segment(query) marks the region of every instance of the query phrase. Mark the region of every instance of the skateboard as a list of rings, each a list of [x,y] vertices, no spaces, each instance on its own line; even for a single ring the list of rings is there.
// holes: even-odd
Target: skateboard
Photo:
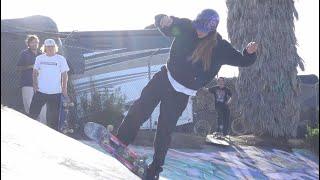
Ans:
[[[84,127],[84,131],[87,137],[88,137],[98,143],[103,149],[114,157],[124,165],[131,171],[135,174],[141,178],[144,178],[147,167],[147,163],[146,162],[147,156],[143,156],[139,155],[132,150],[123,143],[115,136],[111,133],[113,129],[113,125],[109,125],[106,129],[103,125],[97,123],[91,122],[87,122]]]
[[[218,145],[224,146],[228,146],[230,145],[228,137],[223,136],[219,134],[210,134],[206,136],[206,140],[204,140],[208,143]]]
[[[62,94],[60,103],[59,120],[58,127],[59,131],[65,134],[69,133],[73,133],[73,129],[71,128],[70,123],[69,114],[70,108],[74,107],[74,103],[70,101],[70,98],[66,97],[65,98]]]

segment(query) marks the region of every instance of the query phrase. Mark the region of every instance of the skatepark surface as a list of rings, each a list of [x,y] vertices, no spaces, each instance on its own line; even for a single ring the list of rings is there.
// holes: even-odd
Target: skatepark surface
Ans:
[[[6,179],[86,179],[139,179],[118,161],[105,152],[94,142],[85,140],[79,141],[66,136],[51,129],[43,124],[31,119],[24,115],[7,107],[1,107],[1,178]],[[319,162],[317,157],[307,150],[301,149],[292,149],[292,151],[286,151],[274,148],[260,148],[252,146],[245,146],[233,145],[229,147],[222,147],[210,145],[206,145],[201,149],[170,149],[165,162],[164,169],[160,179],[182,179],[186,180],[197,179],[285,179],[319,179]],[[135,146],[130,146],[137,152],[148,156],[148,163],[152,160],[153,149],[151,147]]]

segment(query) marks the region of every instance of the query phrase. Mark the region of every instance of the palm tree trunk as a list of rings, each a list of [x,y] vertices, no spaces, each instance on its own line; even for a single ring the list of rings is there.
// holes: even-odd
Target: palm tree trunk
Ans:
[[[254,41],[259,44],[257,61],[251,67],[239,68],[239,75],[236,84],[236,90],[239,98],[237,104],[243,119],[249,131],[257,135],[267,134],[276,137],[292,137],[296,136],[299,119],[299,113],[298,94],[299,86],[297,80],[297,65],[304,71],[303,60],[298,56],[296,47],[297,43],[294,28],[294,17],[298,18],[298,14],[294,6],[294,0],[227,0],[228,16],[227,22],[228,34],[232,44],[241,51],[250,41]]]

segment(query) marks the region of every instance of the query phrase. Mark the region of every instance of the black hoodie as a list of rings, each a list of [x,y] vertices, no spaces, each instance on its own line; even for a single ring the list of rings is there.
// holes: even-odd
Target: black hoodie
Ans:
[[[186,87],[190,89],[197,90],[205,86],[209,82],[213,79],[220,69],[222,65],[228,65],[242,67],[250,66],[255,62],[256,58],[256,53],[250,54],[244,49],[242,55],[240,52],[233,48],[231,44],[225,40],[218,33],[217,40],[217,44],[213,50],[212,61],[211,66],[209,70],[205,71],[202,64],[202,61],[198,61],[195,63],[191,62],[190,58],[197,45],[200,41],[195,30],[192,25],[192,21],[188,19],[183,18],[179,18],[171,16],[173,22],[170,27],[160,28],[159,24],[161,19],[165,15],[157,15],[155,18],[155,25],[165,36],[174,37],[174,39],[171,46],[169,58],[167,62],[167,67],[172,77],[178,82]]]

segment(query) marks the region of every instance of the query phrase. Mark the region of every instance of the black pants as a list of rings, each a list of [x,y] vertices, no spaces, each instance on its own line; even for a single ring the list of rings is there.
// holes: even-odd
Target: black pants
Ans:
[[[130,108],[128,113],[122,122],[119,128],[117,133],[117,137],[121,140],[127,145],[133,142],[139,130],[141,125],[149,118],[156,106],[160,103],[160,114],[158,120],[157,130],[154,142],[154,147],[155,153],[154,153],[152,165],[157,168],[162,170],[166,154],[171,141],[171,135],[175,128],[178,120],[187,105],[189,96],[178,92],[174,90],[169,81],[167,75],[167,70],[165,66],[163,66],[160,72],[156,73],[151,80],[147,85],[142,91],[140,98],[136,100]]]
[[[230,111],[227,105],[225,104],[220,103],[216,103],[215,107],[218,115],[218,131],[221,132],[222,130],[223,135],[227,135],[228,133],[229,127],[229,123]],[[222,129],[220,128],[222,125]]]
[[[30,104],[29,116],[34,119],[37,119],[40,113],[42,107],[46,104],[47,104],[47,125],[52,128],[58,131],[59,113],[61,97],[61,93],[55,94],[48,94],[42,93],[38,91],[38,92],[35,93],[32,99],[31,106]]]

